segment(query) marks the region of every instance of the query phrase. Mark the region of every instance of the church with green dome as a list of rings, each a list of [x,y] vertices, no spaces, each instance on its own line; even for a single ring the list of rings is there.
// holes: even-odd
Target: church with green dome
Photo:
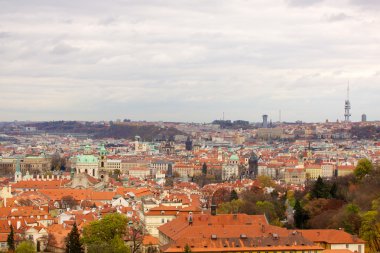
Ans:
[[[97,178],[99,177],[99,173],[98,169],[99,163],[98,157],[93,155],[92,152],[91,147],[88,145],[85,146],[83,154],[77,156],[76,159],[76,172],[79,173],[85,173],[93,177]]]

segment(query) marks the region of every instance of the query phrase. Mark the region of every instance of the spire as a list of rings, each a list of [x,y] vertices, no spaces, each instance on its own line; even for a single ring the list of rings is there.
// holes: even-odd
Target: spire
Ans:
[[[21,173],[20,159],[18,157],[16,165],[16,172],[20,172]]]
[[[16,166],[15,175],[15,182],[18,182],[22,180],[22,176],[20,163],[20,159],[18,158],[17,158]]]

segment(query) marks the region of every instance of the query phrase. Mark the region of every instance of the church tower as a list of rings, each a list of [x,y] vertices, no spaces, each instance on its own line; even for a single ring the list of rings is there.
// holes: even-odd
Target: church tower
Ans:
[[[15,182],[18,182],[22,180],[22,176],[20,163],[20,159],[18,158],[17,160],[15,174]]]
[[[107,172],[106,169],[107,151],[104,145],[105,144],[102,144],[99,151],[99,167],[98,165],[99,171],[99,175],[102,180],[107,181],[108,181],[109,177]]]

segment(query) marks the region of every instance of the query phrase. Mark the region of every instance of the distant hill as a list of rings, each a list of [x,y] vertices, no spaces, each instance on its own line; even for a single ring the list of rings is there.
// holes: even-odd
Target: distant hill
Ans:
[[[174,128],[166,128],[168,127],[162,128],[157,126],[151,125],[138,126],[128,125],[118,125],[114,124],[116,125],[112,125],[104,131],[102,131],[95,135],[95,137],[100,138],[122,138],[133,139],[136,135],[140,136],[142,140],[152,141],[154,139],[158,136],[168,136],[166,137],[183,134],[184,136],[184,133]]]
[[[92,136],[95,138],[118,138],[133,139],[136,135],[140,136],[142,140],[150,141],[159,136],[164,136],[185,135],[184,133],[174,128],[170,127],[160,127],[153,125],[144,125],[140,126],[128,124],[112,124],[110,125],[98,124],[91,122],[65,121],[53,121],[51,122],[42,122],[30,123],[24,126],[36,127],[40,131],[50,133],[64,133],[87,134]]]

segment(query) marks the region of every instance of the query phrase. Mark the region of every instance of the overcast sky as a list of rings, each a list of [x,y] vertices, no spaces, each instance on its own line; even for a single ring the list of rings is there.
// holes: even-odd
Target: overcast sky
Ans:
[[[343,120],[347,84],[349,80],[353,122],[360,120],[361,114],[366,113],[369,120],[380,119],[380,0],[186,0],[111,0],[0,0],[0,121],[19,120],[109,120],[129,118],[133,120],[207,122],[221,118],[224,111],[226,119],[242,119],[252,121],[261,121],[261,114],[268,114],[273,121],[278,121],[280,109],[284,121],[301,120],[311,122]]]

